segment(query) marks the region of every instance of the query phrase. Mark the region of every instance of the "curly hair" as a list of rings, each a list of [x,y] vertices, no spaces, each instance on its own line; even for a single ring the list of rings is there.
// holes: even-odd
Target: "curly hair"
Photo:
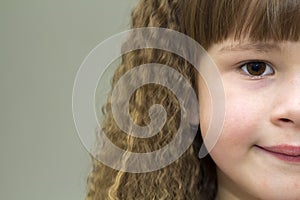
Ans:
[[[273,40],[278,41],[291,40],[295,41],[299,40],[300,25],[299,21],[300,15],[300,0],[288,0],[284,1],[276,0],[140,0],[132,12],[131,28],[148,27],[160,27],[175,30],[185,34],[197,41],[207,50],[212,44],[224,41],[229,38],[239,39],[246,37],[255,41]],[[86,200],[115,199],[197,199],[214,200],[217,193],[217,181],[216,166],[209,155],[200,160],[197,156],[202,142],[200,127],[193,144],[180,158],[170,165],[156,171],[144,173],[130,173],[116,170],[106,166],[92,157],[92,170],[89,174],[87,182],[87,193]],[[102,130],[113,143],[121,148],[131,152],[148,152],[156,150],[169,143],[177,132],[181,112],[187,112],[180,109],[178,101],[171,91],[162,86],[154,84],[148,84],[136,90],[130,99],[129,110],[133,122],[141,126],[149,124],[150,120],[148,113],[150,106],[154,104],[162,104],[167,112],[167,122],[158,134],[150,138],[136,138],[125,133],[117,126],[112,114],[111,105],[111,92],[103,109],[104,119],[101,123]],[[139,65],[147,63],[158,63],[173,67],[187,79],[196,91],[198,90],[196,72],[193,66],[182,58],[169,52],[156,49],[142,49],[123,54],[121,64],[115,72],[112,81],[112,89],[116,85],[119,79],[129,70]],[[127,42],[134,42],[134,37],[130,37]],[[123,101],[121,92],[119,101]]]

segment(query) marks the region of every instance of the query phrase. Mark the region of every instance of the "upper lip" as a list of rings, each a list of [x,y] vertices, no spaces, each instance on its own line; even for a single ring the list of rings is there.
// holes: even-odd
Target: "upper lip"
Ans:
[[[284,145],[268,146],[258,146],[261,148],[267,151],[274,153],[290,156],[300,156],[300,146],[296,146],[283,144]]]

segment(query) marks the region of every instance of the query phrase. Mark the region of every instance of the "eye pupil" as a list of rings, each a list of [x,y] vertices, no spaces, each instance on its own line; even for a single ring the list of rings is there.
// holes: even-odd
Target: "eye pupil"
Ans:
[[[265,72],[266,68],[266,64],[261,62],[256,62],[252,63],[248,63],[247,65],[247,69],[250,74],[254,76],[258,76],[263,74]]]

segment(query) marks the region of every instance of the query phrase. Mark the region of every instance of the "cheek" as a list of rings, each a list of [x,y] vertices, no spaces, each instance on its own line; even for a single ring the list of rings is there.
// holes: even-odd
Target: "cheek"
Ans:
[[[250,98],[244,98],[244,94],[237,92],[226,92],[225,109],[225,120],[223,126],[223,130],[221,135],[219,139],[221,140],[228,139],[233,142],[236,141],[237,143],[247,136],[246,132],[251,129],[256,120],[255,105],[255,100],[251,100]],[[201,129],[202,137],[205,137],[209,126],[220,126],[220,124],[214,124],[214,122],[211,122],[213,107],[212,109],[211,97],[206,86],[200,80],[200,86],[201,90],[199,91],[200,113],[200,125]]]
[[[211,156],[219,168],[223,171],[231,171],[234,167],[234,165],[238,165],[244,161],[248,157],[246,156],[250,149],[255,143],[257,136],[255,130],[257,120],[256,118],[256,114],[253,110],[252,103],[248,101],[243,98],[239,98],[238,96],[233,95],[226,99],[226,111],[225,120],[222,132],[216,144],[210,153]]]
[[[265,116],[267,116],[266,105],[262,98],[255,94],[249,94],[249,93],[237,90],[237,92],[229,92],[226,96],[226,114],[223,132],[222,136],[227,139],[230,139],[237,143],[244,142],[255,142],[252,140],[258,139],[259,135],[258,133],[261,126],[266,120]]]
[[[239,92],[232,92],[226,94],[226,112],[225,119],[222,132],[211,154],[223,154],[225,149],[231,156],[237,155],[237,156],[241,153],[245,153],[256,141],[259,137],[258,130],[260,125],[263,120],[261,118],[261,113],[262,105],[260,105],[256,98],[245,98],[245,96],[250,96]],[[209,125],[206,120],[203,120],[204,125],[203,128],[207,128]],[[212,126],[214,125],[212,121]],[[202,123],[202,121],[199,122]]]
[[[242,143],[249,140],[249,138],[252,134],[251,135],[252,130],[254,127],[256,119],[255,118],[256,114],[254,113],[253,112],[252,104],[242,99],[235,98],[231,97],[232,98],[227,98],[226,105],[226,113],[223,131],[220,138],[220,142],[229,142],[233,144],[237,144]]]

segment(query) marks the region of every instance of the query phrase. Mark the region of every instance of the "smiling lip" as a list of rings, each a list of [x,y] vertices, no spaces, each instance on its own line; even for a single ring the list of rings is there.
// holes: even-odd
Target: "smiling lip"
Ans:
[[[256,146],[263,150],[280,159],[281,160],[292,162],[300,162],[300,146],[284,145],[280,145],[276,146]]]

